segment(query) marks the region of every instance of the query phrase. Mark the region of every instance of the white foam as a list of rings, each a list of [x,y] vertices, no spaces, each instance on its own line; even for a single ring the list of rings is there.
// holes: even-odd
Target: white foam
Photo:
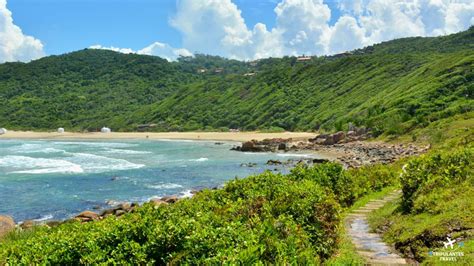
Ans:
[[[103,151],[104,153],[113,154],[150,154],[153,152],[147,151],[138,151],[134,150],[122,149],[108,148],[107,150]]]
[[[151,185],[146,185],[147,188],[154,189],[169,189],[182,188],[183,186],[178,184],[170,183],[165,183],[161,184]]]
[[[47,215],[46,215],[37,219],[33,219],[33,221],[40,222],[41,222],[53,219],[54,217],[53,215],[49,214]]]
[[[70,142],[64,141],[60,141],[58,142],[54,142],[54,144],[59,145],[77,145],[90,146],[97,147],[116,148],[124,148],[135,147],[139,145],[137,144],[126,143],[110,142],[84,142],[79,141],[75,142],[76,141]]]
[[[104,172],[118,170],[123,170],[136,169],[141,168],[145,166],[144,164],[136,164],[123,159],[112,158],[108,157],[102,156],[86,153],[69,153],[73,156],[67,159],[74,163],[79,164],[87,172],[99,173]]]
[[[187,190],[180,192],[178,195],[179,198],[189,198],[193,197],[193,194],[191,190]]]
[[[40,148],[38,149],[30,150],[26,150],[18,151],[16,152],[23,153],[44,153],[48,154],[53,153],[63,153],[67,152],[64,150],[53,148]]]
[[[207,161],[210,159],[206,158],[202,157],[203,158],[195,159],[191,159],[188,161],[201,162]]]
[[[13,168],[14,171],[9,172],[12,173],[22,173],[33,174],[56,173],[83,173],[84,171],[80,165],[65,160],[53,159],[37,158],[22,156],[6,156],[0,158],[0,167]],[[21,170],[15,170],[16,169],[23,169]]]

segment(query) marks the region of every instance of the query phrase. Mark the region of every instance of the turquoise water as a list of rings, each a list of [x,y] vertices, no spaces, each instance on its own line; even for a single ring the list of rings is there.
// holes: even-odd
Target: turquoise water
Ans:
[[[244,153],[229,150],[232,146],[238,144],[229,142],[218,146],[214,142],[192,141],[122,140],[106,141],[52,141],[0,140],[0,214],[12,215],[18,222],[27,219],[46,220],[65,219],[85,210],[95,208],[106,208],[123,201],[144,202],[154,197],[169,195],[190,196],[190,190],[219,186],[227,180],[278,168],[282,173],[289,170],[284,168],[264,165],[268,159],[302,158],[308,155],[298,154]],[[242,167],[240,163],[256,162],[258,167]]]

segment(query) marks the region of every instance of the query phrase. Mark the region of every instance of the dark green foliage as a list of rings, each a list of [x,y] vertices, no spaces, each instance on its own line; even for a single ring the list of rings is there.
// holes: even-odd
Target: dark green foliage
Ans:
[[[258,129],[270,131],[293,130],[337,130],[346,129],[348,122],[373,128],[375,135],[384,134],[398,135],[420,128],[426,127],[429,123],[472,111],[474,83],[474,55],[472,47],[474,27],[465,32],[437,38],[409,38],[391,41],[355,51],[351,54],[316,58],[306,63],[297,63],[295,57],[270,58],[251,63],[198,54],[194,58],[184,57],[172,63],[156,57],[115,53],[110,51],[86,50],[60,56],[47,57],[27,64],[9,63],[0,65],[0,124],[6,128],[44,130],[62,126],[70,130],[95,130],[106,125],[117,131],[134,131],[139,124],[156,123],[155,131],[217,130],[224,128]],[[206,73],[198,73],[198,69],[207,69]],[[257,73],[246,77],[244,73]]]
[[[468,149],[462,149],[462,150],[449,153],[440,153],[432,155],[420,157],[412,160],[405,166],[400,178],[402,186],[403,198],[401,205],[403,209],[406,213],[420,213],[426,210],[423,206],[414,206],[414,202],[421,199],[434,190],[434,189],[445,188],[459,184],[465,181],[468,177],[472,177],[473,171],[472,162],[474,158],[474,154],[472,150]],[[431,204],[435,204],[433,201]]]

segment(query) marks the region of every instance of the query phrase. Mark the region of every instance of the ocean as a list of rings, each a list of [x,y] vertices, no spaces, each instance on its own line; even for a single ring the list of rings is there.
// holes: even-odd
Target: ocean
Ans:
[[[227,181],[237,177],[241,178],[268,170],[286,173],[290,170],[282,166],[270,166],[265,163],[271,159],[287,160],[289,158],[307,158],[311,155],[299,154],[249,153],[230,151],[231,147],[240,143],[224,142],[218,145],[212,141],[160,140],[112,140],[108,141],[80,140],[69,141],[47,140],[0,140],[0,215],[11,215],[17,221],[30,219],[39,221],[67,219],[85,210],[98,210],[108,208],[121,202],[146,202],[152,198],[173,195],[188,197],[191,190],[221,186]],[[241,163],[257,163],[255,167],[242,166]]]

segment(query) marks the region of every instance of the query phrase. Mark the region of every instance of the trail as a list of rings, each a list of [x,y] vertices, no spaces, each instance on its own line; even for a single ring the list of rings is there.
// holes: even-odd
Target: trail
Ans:
[[[357,253],[363,257],[369,265],[403,265],[408,264],[407,261],[395,253],[392,252],[390,246],[384,243],[380,235],[375,233],[370,233],[370,229],[368,224],[367,217],[369,213],[380,208],[389,202],[398,199],[401,193],[400,191],[394,191],[381,199],[369,201],[365,206],[351,212],[347,217],[345,221],[345,225],[347,233],[356,248]]]

